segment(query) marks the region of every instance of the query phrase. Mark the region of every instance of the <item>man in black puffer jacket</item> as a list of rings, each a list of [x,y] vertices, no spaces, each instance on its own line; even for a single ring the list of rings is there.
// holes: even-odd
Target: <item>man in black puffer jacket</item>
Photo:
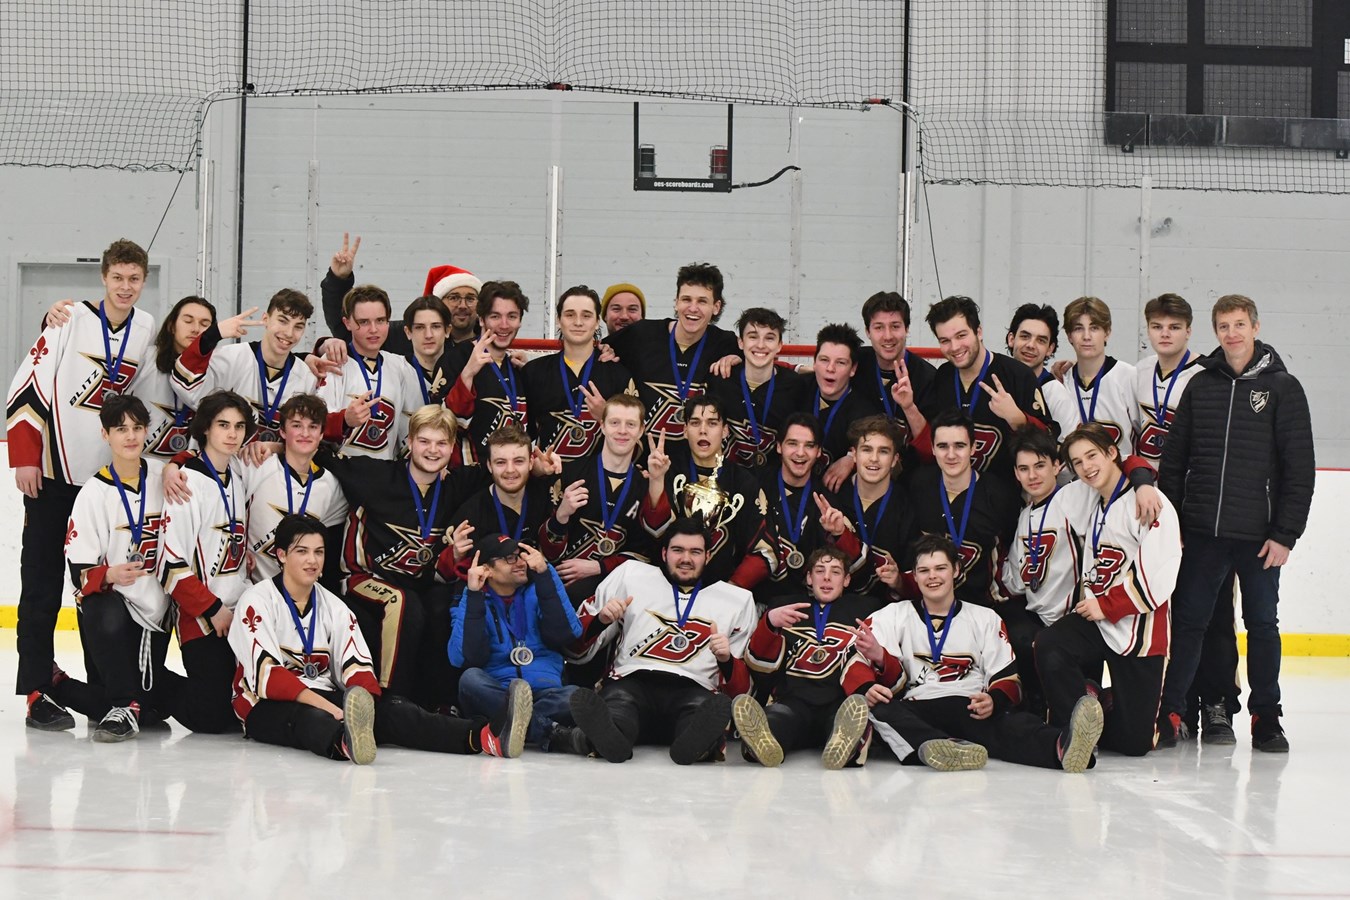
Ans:
[[[1315,479],[1314,448],[1309,409],[1302,385],[1287,370],[1274,349],[1256,340],[1259,329],[1257,306],[1247,297],[1229,294],[1216,301],[1211,319],[1221,347],[1200,361],[1205,370],[1195,375],[1182,398],[1163,450],[1158,484],[1181,513],[1184,552],[1172,603],[1172,642],[1159,719],[1159,745],[1172,745],[1180,735],[1187,692],[1196,673],[1205,628],[1213,610],[1221,582],[1231,566],[1241,585],[1243,619],[1248,633],[1248,674],[1253,747],[1266,752],[1288,752],[1288,743],[1281,726],[1279,677],[1281,646],[1277,618],[1279,571],[1306,525]]]

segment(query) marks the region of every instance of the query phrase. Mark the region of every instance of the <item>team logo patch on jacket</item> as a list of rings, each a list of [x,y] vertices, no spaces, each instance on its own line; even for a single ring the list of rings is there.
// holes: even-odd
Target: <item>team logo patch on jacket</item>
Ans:
[[[1251,407],[1255,413],[1260,413],[1266,408],[1270,395],[1270,391],[1260,391],[1252,390],[1250,393],[1250,403]]]

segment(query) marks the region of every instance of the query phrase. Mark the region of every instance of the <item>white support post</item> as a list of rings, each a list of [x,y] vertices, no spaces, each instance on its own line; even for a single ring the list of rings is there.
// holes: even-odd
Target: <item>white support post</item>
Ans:
[[[1151,207],[1151,175],[1146,171],[1141,180],[1140,201],[1140,233],[1138,283],[1137,340],[1139,351],[1143,352],[1148,348],[1147,337],[1147,326],[1144,320],[1143,310],[1149,298],[1150,288],[1150,261],[1152,230]]]
[[[319,198],[319,174],[320,164],[318,159],[310,159],[308,166],[306,232],[306,294],[311,297],[318,296],[319,286],[317,282],[319,261],[318,254],[320,196]]]
[[[199,167],[197,208],[199,215],[199,242],[197,258],[197,291],[200,296],[211,298],[212,294],[210,282],[213,239],[214,176],[215,172],[213,160],[201,159]]]
[[[802,236],[803,180],[800,168],[791,171],[790,206],[789,268],[787,288],[788,298],[788,339],[794,342],[800,339]],[[789,149],[792,165],[800,167],[800,134],[802,119],[797,108],[789,108]]]
[[[549,169],[546,205],[548,217],[546,229],[547,237],[545,278],[546,288],[545,318],[546,326],[544,337],[551,338],[556,334],[555,310],[554,301],[560,290],[558,283],[561,259],[562,201],[561,197],[562,189],[561,167],[553,164]]]

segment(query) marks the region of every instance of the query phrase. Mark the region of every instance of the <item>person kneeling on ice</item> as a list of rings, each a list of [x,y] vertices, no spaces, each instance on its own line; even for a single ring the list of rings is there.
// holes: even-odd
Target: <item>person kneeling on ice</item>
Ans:
[[[805,580],[810,593],[801,601],[789,596],[762,616],[751,637],[745,659],[758,686],[772,691],[774,701],[766,710],[749,693],[735,697],[732,714],[742,739],[742,751],[745,758],[771,768],[780,764],[786,752],[799,747],[824,747],[822,760],[826,769],[839,769],[850,763],[863,764],[871,738],[867,704],[862,696],[847,696],[839,682],[856,636],[856,623],[872,615],[884,602],[872,596],[847,593],[850,558],[842,549],[830,545],[815,550],[807,562]]]
[[[239,598],[228,640],[238,660],[234,706],[249,739],[307,750],[321,756],[364,764],[374,761],[377,744],[393,744],[430,751],[515,757],[520,754],[532,704],[528,684],[521,679],[512,683],[503,716],[494,727],[484,718],[464,719],[430,713],[403,697],[382,693],[365,642],[354,615],[341,600],[317,583],[325,565],[324,525],[305,515],[286,515],[277,527],[273,544],[282,570],[278,576],[252,586]]]
[[[1021,694],[1015,659],[1003,623],[993,610],[957,601],[953,588],[960,561],[955,545],[944,535],[925,535],[914,543],[914,576],[923,597],[913,601],[888,605],[859,626],[854,655],[842,679],[849,694],[865,696],[877,734],[905,765],[924,764],[941,772],[983,768],[989,756],[1020,764],[1080,772],[1095,765],[1095,748],[1103,727],[1103,708],[1093,695],[1085,695],[1075,704],[1065,729],[1049,726],[1033,715],[1016,709]]]
[[[466,575],[466,587],[452,613],[452,634],[448,649],[450,664],[465,669],[459,680],[459,700],[462,711],[469,714],[496,714],[508,703],[511,686],[523,679],[532,692],[533,716],[527,723],[526,741],[546,751],[564,749],[575,740],[578,752],[583,752],[580,733],[573,730],[569,702],[577,686],[562,684],[563,650],[581,637],[581,626],[559,577],[539,551],[498,532],[480,539],[474,560]]]
[[[742,658],[756,619],[752,593],[726,582],[702,583],[708,555],[707,534],[701,516],[677,519],[668,527],[662,569],[633,559],[614,570],[579,611],[583,634],[571,653],[583,663],[616,638],[620,641],[611,672],[599,692],[581,689],[571,696],[572,715],[587,740],[586,748],[615,763],[628,761],[637,742],[668,743],[671,760],[682,765],[722,759],[731,710],[731,696],[748,690],[749,676]]]

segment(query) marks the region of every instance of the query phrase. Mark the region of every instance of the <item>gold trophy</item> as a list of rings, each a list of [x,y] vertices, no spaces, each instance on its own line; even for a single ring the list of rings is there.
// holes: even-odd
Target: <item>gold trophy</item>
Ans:
[[[732,497],[719,486],[717,479],[723,464],[724,456],[720,452],[716,455],[712,473],[685,483],[681,491],[684,498],[686,515],[691,517],[700,513],[707,528],[719,527],[722,523],[722,514],[729,509],[729,513],[724,517],[728,520],[734,518],[743,502],[743,498],[739,495]]]

